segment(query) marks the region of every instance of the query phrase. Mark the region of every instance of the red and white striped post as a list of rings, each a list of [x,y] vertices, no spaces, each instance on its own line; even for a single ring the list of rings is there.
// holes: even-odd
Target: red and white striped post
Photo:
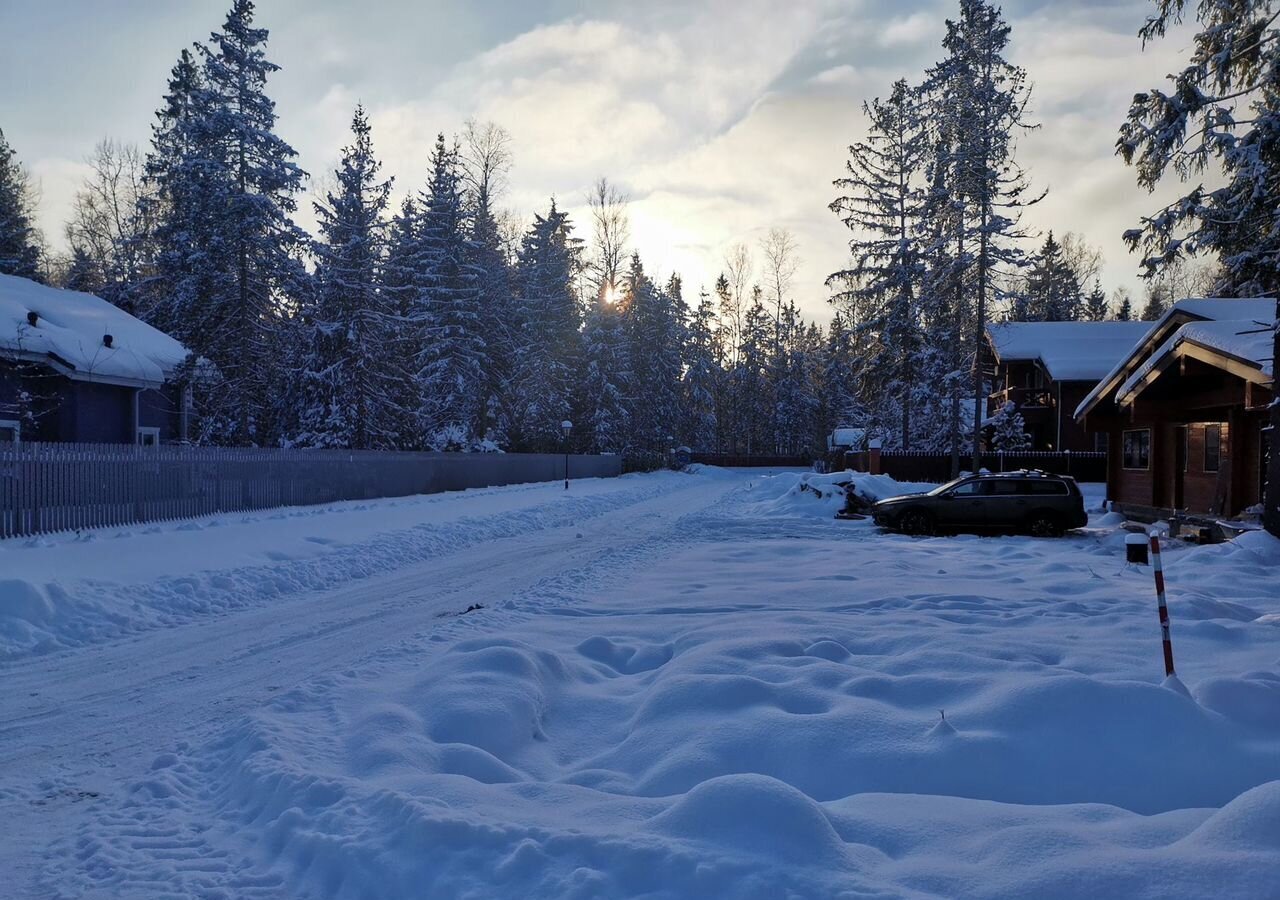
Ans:
[[[1158,605],[1159,618],[1161,629],[1166,676],[1171,676],[1175,674],[1170,632],[1170,626],[1165,594],[1165,590],[1160,549],[1158,536],[1153,533],[1150,537],[1151,560],[1153,568]]]

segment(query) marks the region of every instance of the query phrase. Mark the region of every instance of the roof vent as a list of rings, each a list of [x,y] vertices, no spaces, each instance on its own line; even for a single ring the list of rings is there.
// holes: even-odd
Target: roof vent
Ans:
[[[34,327],[38,325],[39,315],[34,311],[27,311],[27,321],[30,326]]]
[[[113,348],[113,335],[108,333],[103,335],[102,343],[104,347],[109,348]]]

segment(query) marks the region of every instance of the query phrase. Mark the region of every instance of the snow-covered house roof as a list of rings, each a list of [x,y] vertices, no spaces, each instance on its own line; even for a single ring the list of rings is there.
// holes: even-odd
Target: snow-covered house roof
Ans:
[[[1116,394],[1117,401],[1123,403],[1175,359],[1183,355],[1195,355],[1194,348],[1208,350],[1235,363],[1237,374],[1258,383],[1269,383],[1273,371],[1272,348],[1272,330],[1269,323],[1263,323],[1252,320],[1193,321],[1180,327],[1120,385]]]
[[[1269,381],[1273,370],[1270,326],[1275,320],[1275,301],[1269,298],[1190,298],[1176,302],[1099,382],[1073,413],[1078,420],[1105,398],[1113,395],[1118,402],[1126,398],[1155,371],[1192,348],[1207,349],[1240,365],[1239,374],[1260,381]]]
[[[100,298],[89,294],[57,289],[15,276],[0,275],[0,357],[40,362],[73,379],[141,387],[160,387],[189,354],[185,347],[176,340]]]
[[[1040,363],[1054,381],[1096,381],[1108,373],[1116,364],[1149,329],[1149,322],[1007,322],[990,325],[987,331],[998,362],[1028,361]]]

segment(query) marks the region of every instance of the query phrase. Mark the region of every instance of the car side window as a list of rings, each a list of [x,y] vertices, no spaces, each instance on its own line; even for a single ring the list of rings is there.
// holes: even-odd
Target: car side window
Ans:
[[[1016,480],[1006,479],[989,482],[989,493],[998,496],[1011,496],[1019,493],[1019,484]]]
[[[981,493],[982,482],[976,481],[969,481],[954,488],[951,492],[954,496],[970,497]]]
[[[1030,488],[1029,493],[1036,495],[1067,495],[1069,492],[1065,483],[1057,480],[1046,479],[1044,480],[1035,480],[1026,482]]]

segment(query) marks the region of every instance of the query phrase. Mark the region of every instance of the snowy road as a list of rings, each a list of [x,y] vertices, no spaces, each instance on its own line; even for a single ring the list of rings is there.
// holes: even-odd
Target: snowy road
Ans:
[[[707,471],[578,483],[570,493],[543,485],[249,517],[37,546],[0,546],[0,596],[23,615],[1,626],[0,789],[2,897],[887,897],[1266,896],[1280,876],[1280,549],[1264,535],[1226,547],[1170,547],[1168,563],[1179,669],[1194,699],[1161,686],[1148,572],[1122,566],[1122,534],[1104,522],[1068,539],[905,538],[830,519],[831,504],[797,488],[797,477]]]
[[[577,523],[494,540],[320,594],[302,593],[229,615],[146,632],[143,636],[44,655],[0,667],[0,795],[7,835],[0,845],[0,870],[10,874],[0,894],[34,878],[50,835],[70,832],[90,800],[111,795],[148,771],[153,758],[180,740],[193,745],[225,728],[228,722],[313,676],[338,670],[383,648],[425,633],[476,603],[490,608],[541,580],[609,558],[670,531],[679,512],[715,500],[731,483],[674,479],[661,493],[635,492],[627,481],[592,484],[592,491],[635,495],[635,500]],[[561,501],[556,485],[512,490],[529,504]]]

